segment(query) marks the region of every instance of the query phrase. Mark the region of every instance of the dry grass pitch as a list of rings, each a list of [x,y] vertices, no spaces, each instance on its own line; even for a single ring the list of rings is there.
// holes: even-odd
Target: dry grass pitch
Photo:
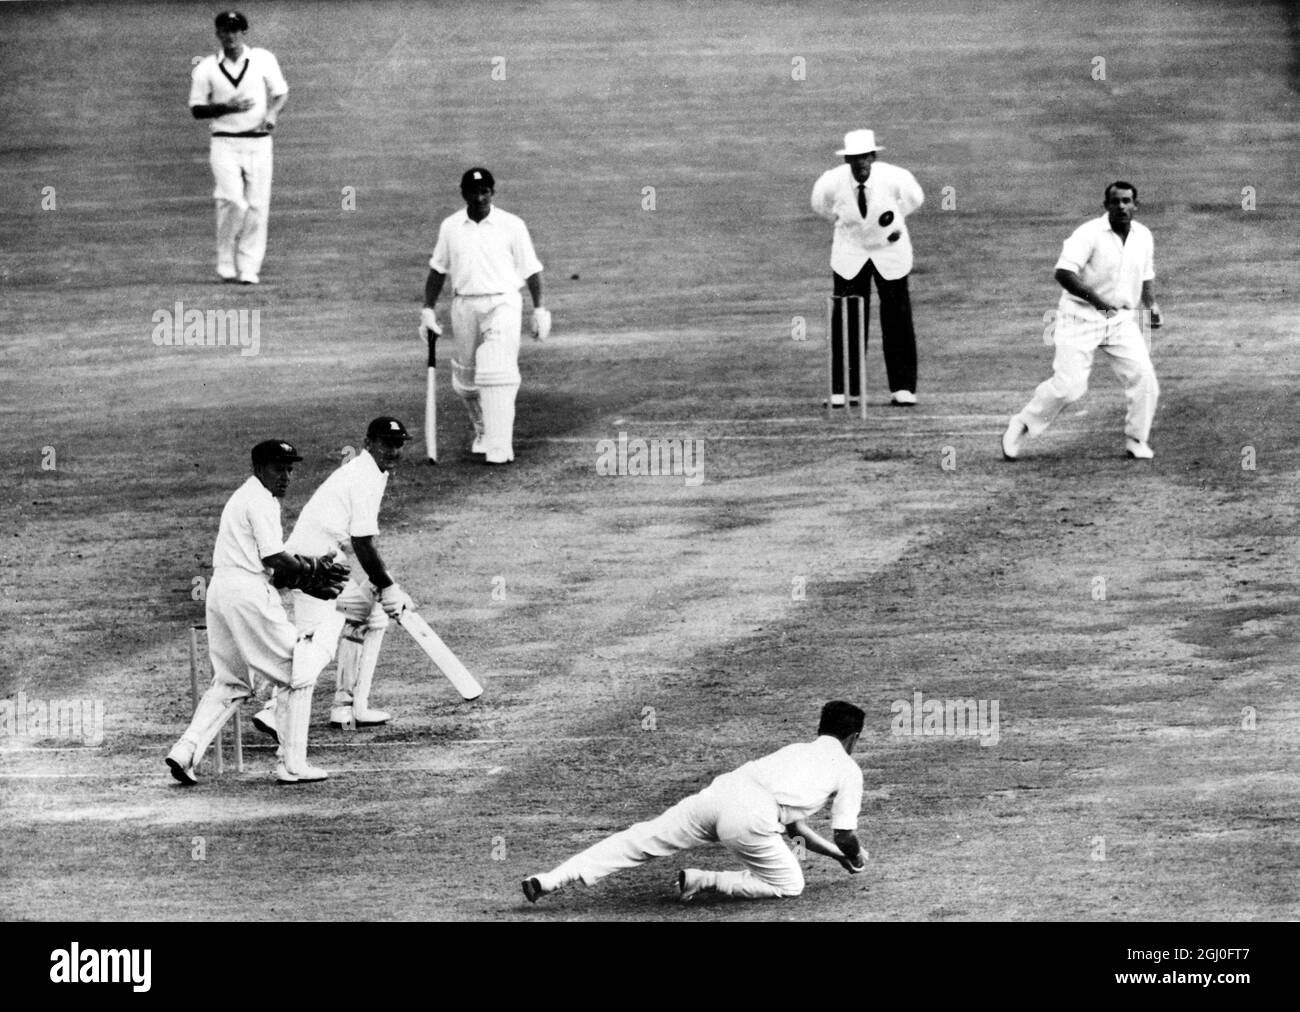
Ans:
[[[654,3],[252,5],[250,42],[276,52],[292,89],[276,142],[269,254],[256,290],[214,284],[206,132],[185,110],[191,57],[211,50],[211,10],[201,5],[0,5],[4,463],[0,699],[100,701],[102,743],[17,735],[0,742],[2,919],[835,920],[1283,920],[1296,918],[1297,582],[1296,27],[1282,3],[1037,4]],[[471,461],[464,415],[442,376],[442,466],[425,468],[417,441],[385,498],[381,544],[396,574],[488,691],[465,705],[399,630],[386,638],[374,699],[398,716],[383,730],[344,735],[325,726],[328,691],[317,692],[313,755],[333,776],[313,788],[277,789],[268,747],[250,730],[249,771],[180,790],[161,760],[189,717],[188,626],[203,619],[193,582],[208,576],[220,507],[245,476],[248,447],[270,435],[291,439],[305,454],[285,501],[286,525],[376,413],[422,425],[425,356],[414,330],[438,220],[458,208],[457,178],[472,163],[496,172],[498,205],[527,219],[543,261],[554,339],[524,348],[515,466],[491,471]],[[837,696],[866,707],[863,877],[811,857],[805,894],[792,902],[675,904],[670,882],[683,856],[525,905],[518,880],[702,787],[713,775],[810,733],[818,706]],[[1014,466],[1001,461],[996,437],[1051,366],[1041,335],[1059,246],[1116,177],[1135,181],[1154,238],[1165,326],[1153,349],[1162,391],[1150,465],[1124,459],[1119,386],[1099,362],[1091,392]],[[916,410],[890,410],[873,317],[868,422],[828,423],[820,412],[830,231],[806,203],[844,130],[868,125],[928,194],[911,225],[921,378]],[[260,310],[260,350],[156,347],[152,314],[175,307]],[[892,705],[914,695],[998,702],[998,741],[892,734]],[[628,438],[701,440],[702,479],[598,475],[598,441]],[[718,848],[689,856],[706,868],[729,864]]]

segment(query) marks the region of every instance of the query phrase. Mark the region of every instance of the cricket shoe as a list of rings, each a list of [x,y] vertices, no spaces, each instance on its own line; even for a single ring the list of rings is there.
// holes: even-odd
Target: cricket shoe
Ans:
[[[471,454],[482,455],[486,454],[486,449],[484,443],[483,435],[476,435],[472,443],[471,450]]]
[[[1016,415],[1011,420],[1000,440],[1000,445],[1004,459],[1010,461],[1018,459],[1022,447],[1022,443],[1028,431],[1027,427]]]
[[[256,729],[270,736],[278,745],[279,741],[278,731],[275,725],[275,709],[273,703],[268,705],[252,717],[252,723]]]
[[[679,898],[681,902],[686,903],[690,902],[701,892],[708,888],[708,873],[695,869],[683,869],[677,873],[676,882],[679,892]]]
[[[915,394],[912,391],[906,390],[893,391],[891,397],[891,406],[910,407],[916,405],[917,401]]]
[[[1128,457],[1132,459],[1147,460],[1153,459],[1154,453],[1152,449],[1146,442],[1130,438],[1126,440],[1126,453]]]
[[[222,282],[227,283],[234,283],[237,279],[237,272],[233,266],[225,266],[219,265],[217,268],[217,273]]]
[[[282,760],[277,766],[274,775],[278,783],[285,784],[291,784],[305,782],[318,782],[327,779],[329,775],[327,771],[313,766],[307,765],[294,772],[290,771]]]
[[[238,283],[242,285],[259,285],[259,277],[254,274],[248,274],[240,274],[237,279]]]
[[[378,709],[372,709],[354,704],[352,708],[352,722],[358,727],[382,725],[390,721],[392,716],[389,712]]]
[[[194,786],[199,782],[194,769],[194,747],[185,742],[178,742],[169,753],[165,760],[173,777],[183,786]]]
[[[841,408],[845,407],[845,396],[842,394],[832,394],[829,401],[823,399],[822,407]],[[855,395],[849,398],[848,403],[849,406],[858,406],[860,402],[860,397]]]
[[[530,903],[536,903],[538,899],[554,890],[545,888],[542,884],[539,877],[534,876],[524,879],[521,883],[522,890],[525,897]]]

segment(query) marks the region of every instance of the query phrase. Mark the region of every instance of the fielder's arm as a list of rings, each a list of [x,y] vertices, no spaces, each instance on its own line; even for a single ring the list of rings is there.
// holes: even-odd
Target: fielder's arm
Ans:
[[[242,112],[252,107],[253,103],[252,99],[246,98],[240,98],[233,102],[227,103],[214,103],[191,105],[190,109],[195,119],[210,119],[234,113]]]
[[[526,279],[526,283],[535,308],[542,308],[542,284],[541,273],[540,271],[533,274]]]
[[[1119,307],[1113,306],[1100,297],[1092,288],[1084,284],[1075,272],[1062,268],[1058,268],[1054,275],[1056,281],[1069,293],[1089,303],[1103,313],[1118,310]]]
[[[850,830],[834,830],[835,843],[828,841],[810,828],[805,820],[797,820],[787,827],[787,833],[792,837],[802,837],[809,851],[833,858],[850,870],[861,870],[860,845],[855,833]]]
[[[1150,326],[1154,329],[1160,328],[1162,324],[1162,315],[1154,293],[1154,280],[1147,280],[1142,283],[1141,299],[1142,305],[1150,312]]]
[[[267,111],[264,117],[262,127],[268,131],[274,129],[278,115],[286,103],[288,96],[288,90],[279,95],[270,96]]]

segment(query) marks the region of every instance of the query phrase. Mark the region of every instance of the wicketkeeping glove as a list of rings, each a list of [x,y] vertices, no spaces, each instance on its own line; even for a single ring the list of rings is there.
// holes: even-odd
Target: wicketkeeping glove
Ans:
[[[542,307],[536,307],[533,312],[533,336],[536,341],[545,341],[550,335],[552,323],[552,317],[550,311]]]
[[[335,561],[333,554],[320,557],[294,556],[297,566],[294,570],[277,574],[272,583],[279,588],[296,589],[325,600],[331,600],[339,596],[349,575],[348,567]]]
[[[441,336],[442,332],[434,309],[425,306],[421,311],[419,335],[427,343],[431,334],[435,336]]]
[[[379,603],[389,618],[397,619],[405,609],[415,610],[415,603],[407,593],[397,584],[393,583],[382,589],[379,593]]]

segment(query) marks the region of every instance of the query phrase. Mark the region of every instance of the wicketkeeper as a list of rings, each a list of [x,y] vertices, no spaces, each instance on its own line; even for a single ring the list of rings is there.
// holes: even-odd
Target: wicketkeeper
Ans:
[[[213,681],[197,705],[189,726],[165,759],[175,779],[187,786],[198,783],[194,770],[215,737],[243,700],[253,697],[269,681],[279,687],[275,720],[281,730],[276,776],[282,784],[326,779],[327,772],[307,764],[306,751],[312,692],[319,673],[334,654],[344,618],[330,603],[341,591],[347,571],[325,553],[320,556],[294,555],[283,544],[279,502],[288,487],[293,464],[302,459],[290,443],[270,439],[252,448],[252,475],[224,507],[213,555],[213,575],[206,594],[206,620]],[[309,627],[295,628],[283,608],[279,587],[301,592],[320,604]]]

